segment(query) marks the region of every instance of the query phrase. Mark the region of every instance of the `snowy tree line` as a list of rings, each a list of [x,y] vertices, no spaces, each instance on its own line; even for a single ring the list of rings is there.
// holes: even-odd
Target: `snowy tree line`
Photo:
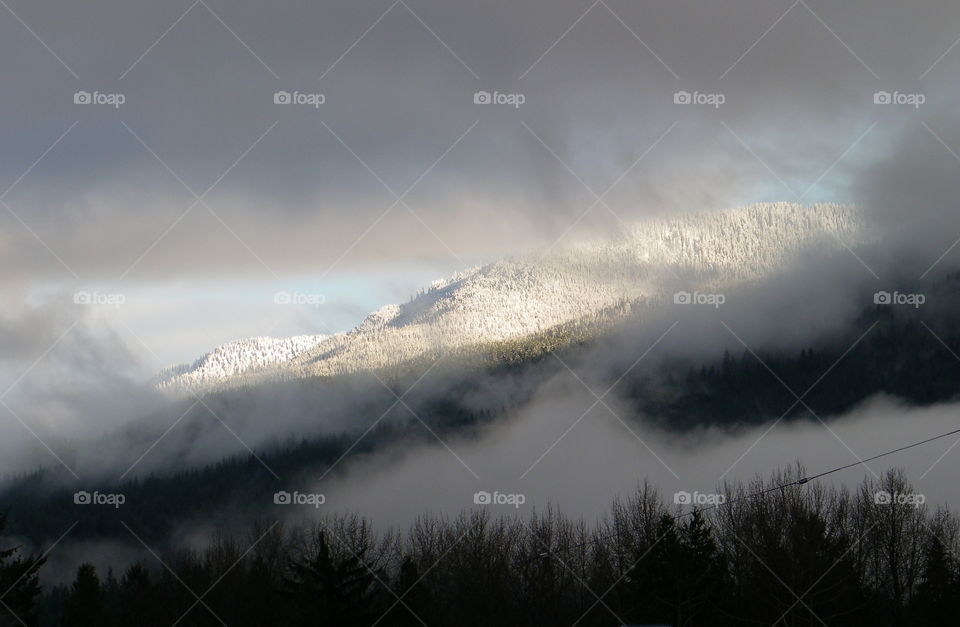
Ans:
[[[465,271],[449,279],[437,281],[404,304],[384,306],[351,331],[308,344],[296,343],[281,360],[271,348],[267,358],[257,359],[261,338],[224,346],[191,367],[174,372],[166,386],[203,384],[206,388],[228,387],[268,378],[295,378],[325,376],[393,366],[427,354],[454,354],[468,347],[512,340],[540,333],[558,325],[590,321],[600,312],[618,307],[625,303],[659,303],[675,289],[698,290],[717,289],[764,277],[784,267],[801,254],[814,254],[857,245],[868,240],[860,209],[834,204],[763,203],[732,210],[704,212],[644,222],[630,227],[608,241],[557,247],[554,251],[506,259]]]

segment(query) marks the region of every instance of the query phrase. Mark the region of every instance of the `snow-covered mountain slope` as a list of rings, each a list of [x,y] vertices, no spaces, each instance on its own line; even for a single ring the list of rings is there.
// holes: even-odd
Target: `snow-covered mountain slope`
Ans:
[[[191,364],[183,364],[166,369],[157,375],[158,388],[174,388],[189,387],[195,389],[203,389],[242,374],[290,361],[300,354],[321,344],[332,336],[322,335],[299,335],[286,338],[256,337],[234,341],[220,346],[201,357]]]
[[[404,304],[386,306],[373,313],[352,331],[318,341],[283,361],[275,358],[266,363],[256,376],[293,378],[339,374],[394,365],[425,354],[446,354],[490,342],[521,338],[570,321],[585,320],[605,310],[642,299],[648,303],[663,303],[674,291],[716,289],[758,279],[783,268],[803,254],[824,254],[869,241],[859,209],[833,204],[803,205],[780,203],[754,205],[737,209],[706,212],[640,223],[605,242],[560,247],[538,254],[501,260],[434,283]],[[203,380],[218,386],[231,385],[229,370],[204,369]],[[243,373],[254,373],[252,365],[243,369]]]

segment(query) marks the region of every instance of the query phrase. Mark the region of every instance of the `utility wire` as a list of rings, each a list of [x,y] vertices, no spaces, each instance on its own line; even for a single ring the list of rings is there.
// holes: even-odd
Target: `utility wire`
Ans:
[[[802,485],[834,473],[864,464],[871,461],[953,435],[960,434],[960,428],[916,442],[886,451],[856,462],[840,466],[809,476],[804,477],[756,492],[738,497],[732,500],[697,508],[682,514],[670,515],[675,521],[700,513],[746,500],[751,499],[793,486]],[[581,543],[555,551],[549,550],[540,553],[540,557],[548,557],[552,554],[560,552],[566,552],[586,546],[594,542],[612,537],[618,534],[614,533],[596,537],[586,542]]]
[[[826,471],[809,477],[804,479],[804,483],[838,471],[843,470],[895,453],[928,443],[951,435],[960,434],[960,429],[957,429],[935,436],[907,445],[881,453],[863,460]]]

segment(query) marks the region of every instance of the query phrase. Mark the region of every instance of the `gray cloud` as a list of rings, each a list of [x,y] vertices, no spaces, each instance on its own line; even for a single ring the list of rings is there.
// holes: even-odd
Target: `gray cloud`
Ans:
[[[55,1],[11,6],[68,68],[7,11],[0,12],[0,65],[5,87],[0,123],[0,192],[17,217],[0,208],[0,287],[5,311],[0,320],[0,382],[12,382],[78,318],[78,327],[12,393],[10,403],[31,424],[58,427],[55,450],[72,450],[74,439],[117,426],[157,401],[132,383],[159,364],[128,334],[110,333],[99,318],[79,318],[68,297],[73,288],[126,276],[130,294],[168,283],[321,275],[331,264],[372,275],[391,265],[420,264],[451,268],[555,241],[615,181],[604,201],[627,222],[654,214],[783,199],[857,201],[865,207],[885,235],[883,247],[859,251],[870,271],[851,256],[806,264],[727,311],[749,343],[798,341],[829,332],[858,312],[860,282],[918,277],[960,234],[956,206],[960,143],[955,107],[959,48],[943,56],[960,34],[960,7],[948,2],[767,3],[606,2],[494,2],[471,6],[412,0],[405,4],[209,2],[197,5],[151,48],[191,4]],[[237,335],[263,333],[263,314],[231,310],[230,323],[200,325],[201,304],[159,309],[166,320],[135,328],[160,352],[174,335],[206,348]],[[4,439],[13,466],[49,455],[12,419],[5,424],[36,449],[21,449],[19,439]],[[618,226],[618,219],[598,205],[569,236],[597,235]],[[319,107],[273,104],[274,91],[323,92],[327,101]],[[72,103],[76,90],[124,93],[121,108]],[[874,91],[925,94],[922,107],[874,105]],[[524,94],[522,107],[473,104],[475,90]],[[673,104],[677,90],[725,95],[722,107]],[[708,334],[692,334],[672,350],[702,351],[724,345]],[[56,303],[32,303],[33,293],[52,284],[70,287]],[[395,199],[377,177],[398,194],[413,191],[381,219]],[[196,198],[216,183],[204,201],[184,215]],[[261,442],[268,434],[252,426],[251,438]],[[284,427],[300,427],[292,408]],[[936,267],[947,271],[956,253]],[[96,414],[96,429],[81,419]]]
[[[452,513],[472,506],[472,495],[479,490],[524,494],[526,501],[518,512],[544,509],[552,503],[571,515],[593,521],[605,513],[614,496],[626,497],[646,479],[659,489],[668,503],[677,491],[717,493],[725,480],[747,482],[799,462],[812,475],[954,429],[955,405],[947,404],[921,409],[906,408],[894,400],[882,397],[873,398],[845,416],[835,417],[828,428],[811,419],[781,423],[767,433],[768,425],[732,433],[709,429],[680,438],[645,425],[631,424],[632,434],[606,408],[596,407],[562,439],[573,419],[590,406],[591,398],[572,384],[562,393],[559,380],[550,400],[546,394],[506,425],[488,432],[479,441],[457,438],[445,442],[481,479],[476,479],[445,447],[428,445],[354,462],[347,475],[312,484],[313,489],[328,496],[325,510],[360,512],[381,524],[405,526],[426,511]],[[910,481],[931,507],[956,502],[959,495],[952,477],[959,460],[948,450],[953,439],[946,439],[828,476],[822,482],[854,488],[865,479],[897,467],[904,468]],[[518,511],[508,505],[493,508],[498,514],[511,515]],[[614,411],[623,412],[615,400],[607,399]],[[555,441],[557,445],[535,463]]]
[[[347,266],[413,256],[452,261],[447,246],[463,259],[486,259],[531,242],[551,242],[595,199],[520,123],[525,123],[598,194],[615,180],[675,122],[677,126],[606,198],[625,220],[651,213],[792,197],[777,177],[799,194],[816,181],[874,121],[878,126],[820,180],[811,195],[883,205],[903,196],[916,200],[948,185],[954,159],[935,142],[923,161],[901,142],[931,142],[921,119],[952,145],[950,106],[957,69],[951,53],[919,79],[956,38],[957,7],[940,1],[905,7],[896,3],[797,4],[778,22],[791,3],[738,2],[708,7],[672,2],[634,4],[614,1],[597,5],[551,49],[552,45],[591,4],[568,2],[489,3],[472,7],[414,1],[394,6],[351,50],[351,44],[392,5],[207,3],[238,37],[199,3],[134,66],[136,61],[189,6],[59,2],[13,8],[77,75],[78,80],[10,15],[2,23],[6,87],[0,167],[9,185],[74,122],[78,124],[5,199],[33,230],[83,278],[121,275],[195,200],[120,122],[124,122],[198,194],[216,181],[275,121],[279,123],[205,198],[218,217],[201,205],[185,216],[131,273],[131,277],[266,272],[256,256],[277,272],[316,271],[331,264],[395,199],[319,121],[327,125],[397,193],[402,193],[476,121],[477,125],[416,187],[406,201],[438,238],[400,205],[340,262]],[[9,214],[0,258],[18,274],[62,278],[66,270]],[[919,110],[873,105],[872,94],[879,89],[926,92],[929,103]],[[123,92],[127,101],[120,109],[72,104],[74,91]],[[674,91],[723,92],[727,101],[719,108],[673,105]],[[272,93],[279,90],[325,93],[321,108],[273,105]],[[474,90],[524,93],[523,107],[473,105]],[[601,206],[584,223],[584,231],[617,223]]]

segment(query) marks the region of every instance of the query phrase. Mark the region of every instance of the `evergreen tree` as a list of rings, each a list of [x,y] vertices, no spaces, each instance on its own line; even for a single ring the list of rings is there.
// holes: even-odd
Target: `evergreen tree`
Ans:
[[[153,581],[147,568],[142,562],[136,562],[129,567],[121,578],[118,587],[118,612],[120,625],[136,625],[150,626],[168,624],[175,619],[165,611],[163,599],[157,584]]]
[[[680,524],[670,515],[663,513],[658,526],[656,543],[638,564],[633,582],[639,604],[630,615],[644,622],[669,624],[679,627],[704,624],[719,624],[717,616],[723,602],[727,578],[726,567],[709,526],[701,513],[695,511],[687,522]]]
[[[290,576],[284,578],[285,595],[291,602],[296,625],[328,625],[332,627],[357,625],[377,618],[372,616],[373,603],[377,595],[376,578],[362,561],[367,550],[363,549],[357,554],[339,558],[332,553],[325,531],[317,532],[315,547],[307,557],[289,561]]]
[[[923,581],[919,584],[917,593],[912,602],[914,623],[927,625],[934,627],[955,624],[957,616],[956,611],[957,604],[960,599],[960,593],[956,562],[937,535],[931,534],[925,553],[925,565],[923,573]]]
[[[38,573],[45,560],[41,558],[37,560],[30,556],[25,559],[19,556],[20,547],[0,548],[0,627],[11,625],[36,625],[37,602],[41,589],[38,579]],[[6,527],[6,517],[0,513],[0,536]]]
[[[105,602],[105,592],[95,568],[92,564],[84,563],[78,569],[77,576],[70,589],[70,593],[65,605],[62,621],[63,627],[103,627],[108,621],[108,613]]]
[[[407,627],[413,627],[420,624],[429,608],[430,598],[424,582],[421,579],[421,574],[412,557],[408,555],[402,561],[395,581],[394,592],[402,599],[402,603],[397,603],[386,618],[387,624]],[[389,599],[391,606],[395,599]]]
[[[682,567],[680,532],[672,515],[664,513],[660,518],[656,531],[656,538],[652,547],[636,546],[633,550],[635,563],[628,583],[633,589],[633,602],[627,612],[628,618],[644,623],[667,623],[672,624],[676,616]]]
[[[695,511],[683,528],[682,538],[683,542],[684,576],[682,615],[683,621],[676,624],[718,624],[716,616],[721,610],[726,598],[728,575],[726,563],[716,543],[712,529],[699,511]]]

